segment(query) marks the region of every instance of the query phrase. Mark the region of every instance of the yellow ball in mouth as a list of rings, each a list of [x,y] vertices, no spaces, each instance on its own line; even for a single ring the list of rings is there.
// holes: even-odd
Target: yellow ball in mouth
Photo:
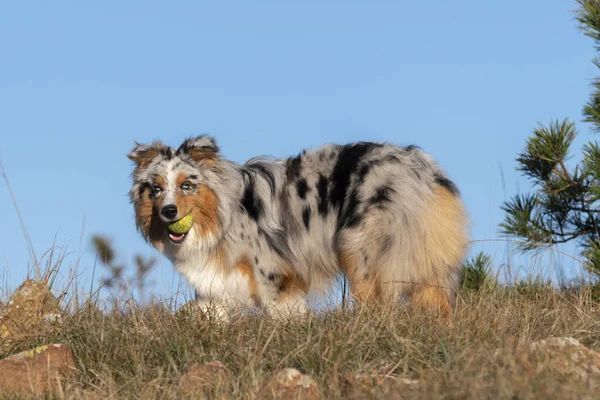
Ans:
[[[184,217],[179,220],[172,223],[168,224],[168,229],[172,232],[176,234],[184,234],[189,232],[192,227],[193,223],[193,217],[191,213]]]

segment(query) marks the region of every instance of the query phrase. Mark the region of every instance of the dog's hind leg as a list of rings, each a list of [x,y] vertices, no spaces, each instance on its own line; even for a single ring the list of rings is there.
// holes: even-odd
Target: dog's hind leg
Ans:
[[[411,297],[412,306],[420,309],[434,311],[440,313],[445,318],[449,318],[452,310],[452,308],[448,294],[446,289],[442,288],[429,286],[429,287],[426,286],[414,291]]]
[[[458,285],[461,262],[467,247],[466,217],[460,199],[442,186],[437,186],[428,197],[421,200],[421,204],[416,201],[411,204],[394,205],[384,209],[372,208],[358,226],[341,231],[338,237],[340,264],[350,283],[352,293],[357,301],[375,302],[387,306],[393,306],[406,299],[414,305],[421,308],[441,311],[444,316],[448,317],[453,307]]]
[[[442,315],[448,317],[454,305],[459,283],[461,264],[468,245],[467,224],[467,218],[462,204],[457,196],[449,192],[446,188],[439,186],[435,190],[431,199],[423,211],[423,236],[421,240],[421,251],[415,253],[415,266],[419,275],[417,282],[412,291],[412,301],[417,307],[441,311]]]
[[[358,302],[372,305],[381,304],[381,292],[380,281],[373,271],[369,271],[367,264],[368,258],[356,251],[341,251],[339,257],[341,267],[344,272],[349,283],[351,296]]]

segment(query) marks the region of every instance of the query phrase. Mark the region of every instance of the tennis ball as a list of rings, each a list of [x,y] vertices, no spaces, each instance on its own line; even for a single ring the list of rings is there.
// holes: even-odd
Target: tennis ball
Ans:
[[[184,234],[190,231],[193,224],[193,217],[191,213],[184,217],[179,220],[169,224],[168,225],[169,230],[174,233],[179,234]]]

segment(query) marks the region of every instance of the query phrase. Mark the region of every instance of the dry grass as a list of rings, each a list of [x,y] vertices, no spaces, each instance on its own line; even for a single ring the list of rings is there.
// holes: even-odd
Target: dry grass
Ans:
[[[319,385],[325,398],[341,398],[341,376],[345,373],[374,370],[413,379],[422,379],[424,384],[412,390],[387,394],[385,398],[519,398],[597,398],[600,380],[578,381],[541,364],[527,367],[521,363],[508,337],[528,342],[555,336],[573,336],[592,349],[600,350],[600,310],[583,296],[557,292],[548,287],[530,289],[497,288],[482,292],[462,293],[454,317],[453,325],[449,326],[432,317],[400,310],[387,314],[374,310],[334,311],[313,316],[301,321],[278,322],[257,316],[222,324],[193,317],[189,314],[176,314],[160,304],[140,309],[118,307],[105,313],[95,306],[85,306],[69,312],[62,325],[42,337],[32,337],[19,343],[10,353],[48,342],[70,344],[78,359],[80,373],[66,384],[67,398],[176,398],[176,379],[191,365],[218,359],[227,365],[235,375],[233,398],[251,398],[265,378],[278,369],[291,366],[312,375]],[[500,360],[491,356],[497,348],[505,350]]]

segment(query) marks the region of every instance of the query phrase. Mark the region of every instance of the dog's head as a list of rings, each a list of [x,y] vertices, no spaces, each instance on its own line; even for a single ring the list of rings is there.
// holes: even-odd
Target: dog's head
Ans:
[[[137,227],[144,238],[160,251],[164,251],[166,244],[173,249],[183,244],[190,232],[177,233],[170,229],[169,225],[190,214],[193,218],[192,230],[196,237],[210,237],[216,235],[220,228],[218,213],[218,201],[216,188],[220,182],[219,150],[214,139],[205,135],[187,139],[176,149],[167,146],[160,142],[156,141],[149,145],[137,143],[127,157],[136,163],[132,174],[133,184],[129,195],[134,206]]]

